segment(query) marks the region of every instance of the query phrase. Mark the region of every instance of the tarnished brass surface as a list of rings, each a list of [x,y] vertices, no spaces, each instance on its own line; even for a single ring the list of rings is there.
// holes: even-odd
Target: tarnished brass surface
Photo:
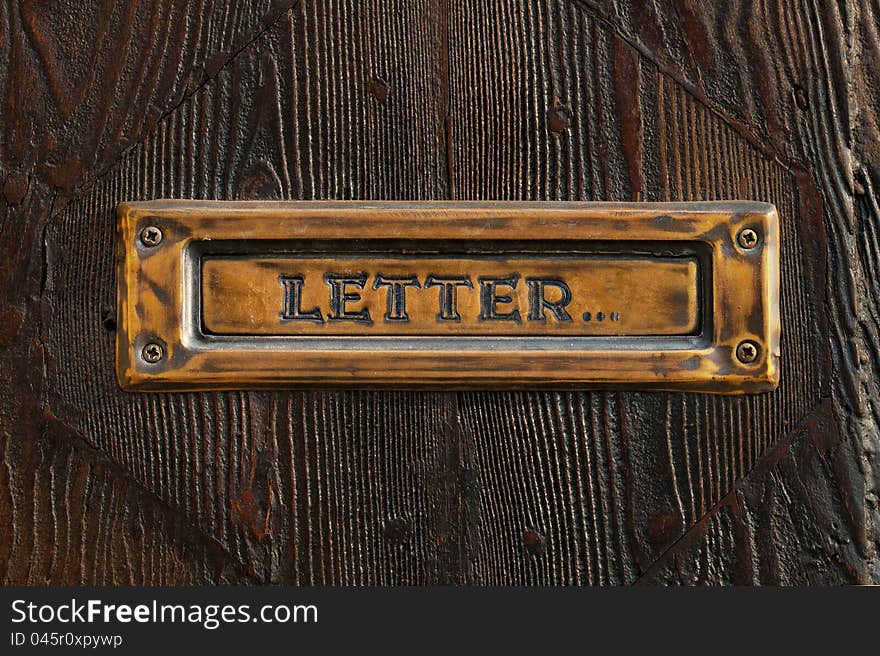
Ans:
[[[227,335],[692,335],[698,328],[698,264],[695,258],[620,258],[575,256],[537,259],[533,256],[435,258],[343,257],[268,258],[240,257],[205,258],[202,269],[202,322],[207,333]],[[367,313],[350,320],[334,320],[332,309],[335,288],[325,282],[327,272],[366,282],[362,288],[350,283],[346,289],[361,299],[345,303],[349,313]],[[489,320],[484,315],[485,278],[509,281],[513,286],[495,283],[495,295],[510,296],[511,302],[495,302],[495,314],[505,318]],[[306,314],[296,319],[283,317],[284,299],[291,300],[291,277],[301,278],[300,307]],[[456,318],[442,318],[441,306],[447,287],[438,281],[449,279],[466,282],[455,285]],[[398,281],[398,307],[394,307],[395,293],[393,280]],[[552,308],[543,307],[539,299],[544,298]]]
[[[734,393],[769,390],[777,385],[779,341],[778,278],[779,245],[776,211],[771,205],[749,202],[671,204],[379,202],[209,202],[160,200],[119,205],[120,255],[117,353],[119,382],[127,390],[149,390],[334,385],[467,388],[480,387],[630,387]]]

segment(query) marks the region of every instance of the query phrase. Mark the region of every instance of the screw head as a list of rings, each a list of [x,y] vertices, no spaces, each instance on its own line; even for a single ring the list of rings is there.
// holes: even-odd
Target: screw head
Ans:
[[[757,246],[759,241],[758,234],[754,229],[749,228],[745,228],[740,231],[737,237],[737,242],[741,248],[748,250]]]
[[[157,226],[147,226],[140,232],[140,239],[143,245],[149,247],[155,247],[163,240],[163,232]]]
[[[755,362],[758,358],[760,348],[757,343],[747,340],[739,344],[736,349],[736,356],[739,361],[745,364],[750,364]]]
[[[144,346],[141,353],[143,360],[151,364],[158,363],[164,356],[164,350],[162,346],[152,341]]]

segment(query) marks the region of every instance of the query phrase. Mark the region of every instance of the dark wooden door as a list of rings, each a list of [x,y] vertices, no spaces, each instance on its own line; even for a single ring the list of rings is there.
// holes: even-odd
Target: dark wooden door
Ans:
[[[112,2],[6,2],[0,9],[0,499],[0,580],[7,584],[281,582],[300,584],[438,584],[829,583],[877,580],[880,288],[878,284],[878,18],[874,4],[858,2],[726,2],[610,0],[448,0]],[[776,204],[782,223],[782,383],[775,393],[735,398],[681,393],[565,392],[253,392],[126,395],[114,380],[115,204],[161,197],[221,199],[564,199],[637,200],[755,199]]]

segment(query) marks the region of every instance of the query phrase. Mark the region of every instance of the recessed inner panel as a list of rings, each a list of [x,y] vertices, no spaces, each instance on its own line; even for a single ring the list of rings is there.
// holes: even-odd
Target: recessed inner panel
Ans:
[[[334,253],[256,254],[205,254],[201,261],[201,322],[204,333],[216,335],[292,336],[331,335],[581,336],[678,336],[699,334],[701,300],[700,263],[696,255],[664,256],[605,254],[505,254],[501,255],[447,254],[392,255]]]

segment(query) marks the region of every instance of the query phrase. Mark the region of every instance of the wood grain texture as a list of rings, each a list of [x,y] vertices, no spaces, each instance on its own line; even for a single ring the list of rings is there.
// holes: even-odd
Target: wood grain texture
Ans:
[[[382,197],[391,193],[405,197],[442,196],[442,166],[436,154],[436,115],[423,107],[438,98],[430,83],[438,41],[420,21],[433,15],[430,4],[405,10],[400,26],[374,26],[379,6],[360,7],[308,4],[285,17],[166,119],[85,197],[72,203],[46,233],[50,262],[44,302],[53,408],[76,430],[128,471],[133,478],[211,535],[259,580],[333,584],[432,583],[457,580],[456,530],[450,502],[457,464],[449,434],[451,396],[440,394],[255,393],[124,395],[113,378],[113,328],[102,325],[103,312],[114,307],[115,205],[123,199],[187,196],[199,198]],[[417,32],[427,41],[387,73],[377,44],[403,42]],[[369,83],[378,72],[394,86],[381,103],[371,94]],[[356,46],[344,51],[337,47],[342,40]],[[95,360],[101,362],[99,377],[92,375]],[[372,46],[359,52],[358,39]]]
[[[507,90],[513,100],[506,104],[474,97],[472,76],[493,90],[506,87],[491,71],[560,70],[563,59],[535,64],[507,60],[487,67],[457,31],[456,18],[426,4],[394,37],[405,40],[412,30],[435,34],[422,50],[407,48],[413,64],[395,64],[401,79],[381,101],[375,97],[357,58],[336,60],[332,49],[340,40],[356,43],[364,28],[345,28],[344,11],[320,38],[309,41],[311,32],[324,23],[329,7],[304,7],[266,34],[171,115],[115,169],[53,223],[46,242],[51,262],[44,305],[51,354],[64,347],[87,357],[49,357],[53,409],[165,501],[177,507],[263,579],[320,582],[626,582],[633,579],[733,486],[767,446],[818,402],[817,370],[809,365],[788,375],[776,397],[718,401],[696,396],[475,394],[402,397],[389,424],[413,426],[400,437],[420,445],[431,467],[408,483],[418,508],[423,531],[412,531],[409,574],[383,580],[382,523],[400,515],[384,505],[379,489],[395,489],[396,471],[413,471],[407,449],[392,449],[375,473],[379,510],[366,526],[352,513],[337,517],[335,531],[355,536],[373,558],[359,564],[359,575],[326,569],[345,565],[330,557],[302,561],[304,570],[284,570],[285,556],[314,543],[318,554],[334,554],[336,538],[319,524],[272,522],[290,506],[317,498],[333,471],[301,459],[323,444],[370,446],[362,432],[380,422],[380,395],[362,424],[309,425],[286,409],[302,402],[296,393],[142,397],[122,395],[109,373],[97,384],[86,376],[96,361],[112,364],[111,337],[101,327],[93,308],[112,308],[113,207],[119,200],[179,195],[199,197],[419,197],[448,194],[447,174],[458,196],[481,197],[470,185],[528,184],[522,194],[489,194],[485,197],[626,198],[634,171],[670,161],[656,191],[646,183],[641,196],[707,198],[746,194],[775,201],[782,210],[785,243],[798,243],[796,190],[788,176],[718,124],[672,82],[650,70],[654,86],[629,133],[667,135],[631,145],[644,154],[630,166],[617,117],[621,91],[614,89],[615,65],[640,66],[637,54],[578,11],[572,14],[583,30],[571,32],[571,46],[589,44],[563,61],[579,61],[567,84],[591,96],[593,104],[571,104],[569,120],[582,131],[605,121],[592,140],[572,141],[571,128],[531,156],[526,145],[543,143],[548,134],[543,88],[529,75]],[[812,307],[800,272],[808,266],[799,248],[787,249],[783,321],[790,327],[783,358],[806,361],[817,339],[807,319]],[[450,84],[427,85],[425,74],[439,75],[444,25],[454,44],[449,58]],[[345,124],[343,140],[322,118],[349,105],[368,121]],[[353,510],[361,481],[345,468],[335,500]],[[744,169],[705,188],[714,160],[742,159]],[[593,171],[597,187],[568,195],[565,180],[577,169]],[[314,79],[301,51],[333,64],[332,75]],[[320,417],[343,401],[336,394],[311,395]],[[552,22],[518,26],[514,34],[542,33],[560,28]],[[361,80],[333,99],[323,81]],[[255,461],[265,463],[259,495],[248,485]],[[466,149],[514,141],[495,158]],[[401,133],[408,134],[411,157],[391,156]],[[452,496],[434,486],[436,477],[456,480]],[[398,186],[383,191],[372,171],[382,171]],[[307,155],[288,136],[313,135]],[[513,102],[541,107],[534,115],[510,107]],[[459,553],[435,552],[435,545],[464,545]],[[303,454],[281,467],[278,451]],[[252,496],[250,514],[240,512],[242,496]],[[465,519],[451,517],[455,504],[463,505]],[[202,470],[186,465],[204,452]],[[446,92],[451,94],[448,116],[440,107]],[[314,445],[297,453],[295,438]],[[525,176],[495,173],[524,168]],[[437,107],[425,111],[425,97]]]
[[[469,0],[400,2],[326,0],[312,3],[144,3],[101,8],[69,3],[43,17],[26,4],[0,7],[1,80],[6,93],[0,141],[0,454],[1,569],[7,582],[79,582],[522,583],[689,582],[876,581],[877,401],[876,201],[877,125],[868,97],[876,85],[874,9],[845,0],[825,8],[809,2],[668,3],[551,1],[478,3]],[[669,200],[740,197],[775,202],[783,222],[783,383],[775,394],[735,400],[676,394],[594,393],[328,393],[308,392],[123,395],[113,381],[114,206],[118,201],[164,197],[188,198],[564,199]],[[82,508],[61,500],[84,489]],[[96,546],[84,554],[76,530]]]
[[[72,451],[62,443],[73,433],[65,429],[54,439],[44,430],[46,389],[40,298],[48,264],[43,239],[48,217],[85,181],[92,179],[128,146],[154,127],[158,119],[265,27],[263,23],[285,7],[265,2],[242,7],[228,3],[109,3],[85,2],[54,3],[50,12],[35,3],[6,3],[0,6],[0,88],[4,89],[0,141],[0,396],[0,448],[4,465],[0,486],[3,544],[1,566],[6,583],[70,581],[89,583],[117,581],[166,583],[216,580],[201,557],[182,555],[187,544],[204,554],[208,546],[186,536],[185,523],[150,506],[153,496],[144,489],[138,494],[124,476],[107,474],[99,453],[89,449]],[[61,505],[75,479],[93,491],[86,508],[71,508],[71,533],[111,528],[131,537],[128,551],[102,537],[96,545],[104,552],[87,556],[62,551],[53,538],[66,524],[52,511]],[[168,562],[144,561],[151,547]],[[126,571],[131,558],[147,564]],[[47,571],[46,562],[67,563]],[[92,512],[106,514],[105,524]]]
[[[477,564],[486,583],[624,583],[658,557],[750,470],[760,455],[820,401],[821,334],[814,297],[820,272],[800,230],[810,221],[801,214],[800,191],[795,177],[607,28],[606,24],[568,1],[527,3],[456,3],[450,18],[450,122],[454,127],[452,167],[456,198],[502,199],[701,200],[735,198],[771,200],[779,207],[783,237],[783,363],[798,363],[785,369],[778,393],[746,399],[718,399],[692,395],[462,395],[459,400],[480,474],[482,507],[492,508],[475,539]],[[528,529],[543,534],[547,552],[538,566],[520,544]]]
[[[6,3],[0,9],[0,26],[5,36],[0,43],[4,66],[0,66],[0,87],[7,90],[3,113],[3,137],[0,149],[0,174],[4,203],[15,208],[28,200],[42,202],[41,219],[57,210],[79,186],[93,179],[126,149],[152,130],[158,121],[272,22],[294,1],[259,0],[253,3],[197,2],[110,3],[91,0],[53,4],[51,11],[34,2]],[[5,221],[0,243],[4,251],[28,256],[1,270],[0,287],[6,297],[15,298],[27,281],[40,280],[33,268],[40,261],[38,239],[42,228],[39,220],[21,222]]]
[[[850,0],[822,3],[799,0],[777,2],[687,3],[647,3],[640,0],[582,0],[589,8],[731,124],[745,126],[755,143],[792,167],[803,167],[818,189],[814,194],[821,202],[822,239],[827,254],[826,303],[833,366],[828,381],[837,420],[845,437],[844,447],[860,468],[846,472],[853,502],[860,506],[852,532],[875,577],[880,563],[880,513],[877,492],[880,487],[877,447],[880,428],[878,374],[880,370],[880,333],[875,318],[878,314],[875,271],[878,254],[875,237],[877,169],[880,155],[876,97],[878,18],[877,4]]]
[[[836,427],[830,400],[825,402],[792,433],[773,447],[746,479],[740,482],[639,580],[640,584],[711,585],[828,585],[848,581],[869,583],[872,579],[850,527],[860,522],[858,500],[853,498],[847,483],[858,470],[858,464],[851,461]]]
[[[0,540],[0,580],[5,584],[30,585],[202,585],[249,582],[247,576],[218,544],[134,482],[104,456],[83,443],[48,413],[40,422],[38,435],[29,440],[7,440],[2,453],[0,509],[6,522],[9,517],[15,530],[4,531]]]

